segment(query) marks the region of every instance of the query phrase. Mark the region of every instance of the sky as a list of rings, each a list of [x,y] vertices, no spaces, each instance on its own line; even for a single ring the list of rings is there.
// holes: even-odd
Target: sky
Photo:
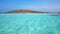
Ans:
[[[60,12],[60,0],[0,0],[0,13],[3,12],[5,12],[13,10],[15,10],[26,9],[29,10],[34,10],[46,12]]]

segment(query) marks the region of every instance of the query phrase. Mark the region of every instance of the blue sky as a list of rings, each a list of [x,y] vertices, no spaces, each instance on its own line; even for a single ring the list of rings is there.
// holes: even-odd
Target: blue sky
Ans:
[[[0,12],[4,12],[12,10],[14,10],[25,9],[32,10],[42,11],[51,12],[60,12],[60,0],[0,0]]]

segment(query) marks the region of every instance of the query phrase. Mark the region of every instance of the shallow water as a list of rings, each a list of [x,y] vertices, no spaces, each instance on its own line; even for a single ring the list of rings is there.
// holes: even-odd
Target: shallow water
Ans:
[[[54,15],[50,14],[52,15],[42,14],[14,14],[16,15],[12,14],[10,15],[0,15],[0,34],[60,34],[60,15]]]

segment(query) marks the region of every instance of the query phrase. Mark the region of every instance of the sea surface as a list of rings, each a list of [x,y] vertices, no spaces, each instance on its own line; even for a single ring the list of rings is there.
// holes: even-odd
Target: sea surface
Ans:
[[[0,14],[0,34],[60,34],[60,15],[56,14]]]

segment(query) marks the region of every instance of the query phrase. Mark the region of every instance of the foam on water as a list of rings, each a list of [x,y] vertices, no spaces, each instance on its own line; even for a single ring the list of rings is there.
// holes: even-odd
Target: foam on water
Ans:
[[[0,15],[0,34],[60,34],[60,15],[56,15],[48,14],[50,15],[44,14],[11,14],[9,15]]]

